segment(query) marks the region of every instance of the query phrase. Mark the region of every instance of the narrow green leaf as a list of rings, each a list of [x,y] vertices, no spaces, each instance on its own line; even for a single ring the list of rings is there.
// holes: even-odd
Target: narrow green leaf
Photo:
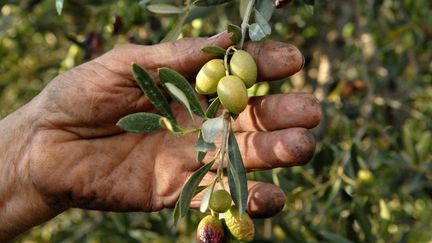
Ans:
[[[212,193],[214,190],[215,185],[217,180],[214,180],[211,185],[210,187],[204,195],[202,199],[201,198],[200,211],[203,213],[207,211],[209,205],[210,197]]]
[[[178,200],[175,205],[175,207],[173,211],[173,220],[175,224],[178,220],[180,215],[180,208],[179,204],[180,200]],[[194,196],[196,195],[207,188],[209,186],[198,186],[195,191],[193,195]]]
[[[168,42],[172,42],[177,40],[181,32],[186,19],[187,19],[188,15],[188,13],[184,13],[179,16],[176,24],[174,28],[170,30],[166,36],[161,40],[161,43]]]
[[[134,63],[132,66],[132,72],[135,79],[140,87],[144,93],[149,99],[150,101],[161,114],[169,119],[172,123],[176,124],[176,120],[173,114],[167,101],[152,78],[149,73],[138,65]]]
[[[209,46],[202,48],[202,51],[208,54],[215,55],[213,56],[219,57],[223,57],[225,54],[226,50],[220,47],[216,46]]]
[[[269,35],[271,34],[271,27],[267,21],[258,10],[255,9],[255,18],[256,22],[260,27],[264,33],[264,34]]]
[[[364,209],[364,207],[360,205],[356,205],[354,209],[354,213],[358,223],[363,231],[364,235],[365,233],[366,242],[376,242],[376,240],[374,235],[372,232],[371,228],[372,226],[368,217],[369,214],[370,216],[370,212],[366,212]]]
[[[193,119],[193,113],[190,106],[189,101],[184,92],[171,83],[164,83],[164,85],[167,89],[169,94],[187,109],[188,112],[192,119]]]
[[[141,112],[140,113],[136,113],[128,115],[120,119],[117,124],[120,128],[126,131],[131,132],[139,133],[140,132],[148,132],[159,131],[161,128],[159,121],[162,117],[162,116],[153,113]]]
[[[223,129],[223,118],[224,117],[220,116],[219,117],[206,120],[202,125],[202,136],[204,141],[208,143],[213,143],[222,131]]]
[[[197,6],[213,6],[223,4],[231,1],[233,0],[196,0],[193,4]]]
[[[196,151],[203,152],[213,151],[216,150],[216,147],[214,143],[209,143],[205,142],[202,136],[202,134],[200,131],[199,136],[199,137],[195,145],[195,147]]]
[[[174,223],[176,223],[178,219],[186,215],[189,209],[190,205],[190,203],[199,184],[205,175],[210,169],[214,163],[215,161],[214,159],[213,161],[209,163],[204,165],[193,173],[191,177],[189,179],[184,186],[179,198],[176,207],[178,211],[177,216],[176,215],[175,209],[174,213]]]
[[[246,210],[247,206],[248,193],[246,172],[244,166],[240,151],[232,129],[231,128],[228,140],[228,156],[229,160],[228,165],[228,182],[232,197],[234,202],[238,208],[241,216]]]
[[[353,243],[353,242],[340,235],[327,231],[323,231],[325,230],[319,232],[319,233],[322,237],[330,242],[337,243]]]
[[[257,23],[253,23],[255,24],[250,25],[249,30],[249,36],[252,41],[259,41],[266,37],[266,35],[259,25]]]
[[[214,99],[207,109],[205,116],[208,118],[214,118],[216,115],[221,103],[220,102],[219,98],[217,97],[218,98]]]
[[[55,4],[56,6],[56,10],[59,16],[60,15],[61,15],[64,3],[64,0],[56,0]]]
[[[207,153],[208,152],[204,152],[198,151],[196,158],[196,159],[198,162],[202,162],[204,159]]]
[[[431,150],[432,140],[432,134],[430,131],[426,131],[428,132],[423,133],[418,141],[415,146],[415,149],[418,155],[419,161],[426,160],[427,157]]]
[[[173,84],[185,94],[189,102],[191,108],[194,113],[201,117],[205,116],[203,109],[194,90],[188,81],[181,75],[175,71],[171,69],[167,68],[161,68],[159,69],[158,70],[158,75],[160,79],[163,84],[168,83],[168,82]]]
[[[240,27],[236,25],[230,24],[227,27],[227,31],[230,33],[232,33],[232,36],[230,38],[233,43],[237,43],[240,42],[242,36],[242,32]]]
[[[180,8],[174,5],[161,3],[157,3],[153,4],[149,4],[147,7],[147,9],[151,12],[159,14],[176,14],[183,13],[183,9]]]
[[[262,16],[263,16],[266,21],[269,21],[271,18],[275,10],[275,1],[271,0],[258,0],[256,5],[257,9]]]

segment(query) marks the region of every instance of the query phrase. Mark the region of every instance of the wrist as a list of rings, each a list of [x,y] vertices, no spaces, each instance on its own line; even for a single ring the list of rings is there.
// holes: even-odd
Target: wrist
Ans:
[[[46,204],[43,197],[34,186],[31,177],[29,168],[31,161],[30,157],[32,146],[32,139],[37,131],[37,124],[39,112],[29,103],[0,121],[0,152],[0,242],[4,242],[10,240],[30,228],[48,220],[58,214]]]

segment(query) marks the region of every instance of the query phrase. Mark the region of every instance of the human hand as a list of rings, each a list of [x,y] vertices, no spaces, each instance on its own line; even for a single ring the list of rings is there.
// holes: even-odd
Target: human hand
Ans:
[[[226,48],[230,43],[227,33],[212,39],[186,39],[173,43],[150,46],[127,45],[116,48],[102,56],[62,74],[50,83],[29,105],[25,112],[33,112],[39,116],[32,123],[32,133],[25,159],[19,162],[28,176],[21,183],[31,188],[29,195],[40,196],[43,210],[38,213],[48,218],[71,207],[90,209],[118,211],[155,211],[168,207],[173,207],[187,178],[202,165],[195,161],[195,135],[178,138],[165,131],[147,134],[132,134],[122,132],[115,124],[123,116],[134,112],[154,110],[147,98],[143,96],[131,75],[130,64],[134,62],[150,71],[155,76],[158,67],[171,67],[190,79],[210,57],[202,52],[201,48],[208,45],[216,45]],[[233,125],[247,171],[254,170],[305,164],[311,157],[315,146],[314,141],[307,129],[317,125],[321,115],[320,107],[312,95],[303,93],[275,95],[250,99],[249,105]],[[299,51],[291,45],[275,42],[251,44],[245,48],[254,56],[257,63],[261,80],[272,80],[291,75],[302,68],[303,58]],[[270,216],[276,213],[283,207],[285,199],[281,190],[274,185],[258,182],[249,182],[250,194],[248,209],[251,216]],[[180,124],[189,124],[188,116],[178,104],[172,103],[172,108]],[[199,206],[199,196],[191,202],[194,207]],[[209,174],[203,182],[209,182],[214,175]]]

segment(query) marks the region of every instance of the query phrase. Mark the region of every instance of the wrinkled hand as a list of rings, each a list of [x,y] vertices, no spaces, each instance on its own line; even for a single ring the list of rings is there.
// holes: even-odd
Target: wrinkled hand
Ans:
[[[184,39],[174,43],[149,46],[127,45],[116,48],[100,57],[64,73],[51,82],[35,100],[41,116],[36,125],[36,134],[33,139],[29,165],[32,182],[49,206],[60,211],[73,207],[89,209],[123,211],[155,211],[167,207],[173,207],[186,180],[201,165],[195,161],[195,134],[180,138],[176,137],[165,131],[147,134],[133,134],[122,132],[115,124],[120,118],[128,114],[143,111],[155,111],[137,86],[131,75],[131,63],[135,62],[155,75],[158,67],[171,67],[192,80],[199,68],[211,57],[201,51],[202,46],[216,45],[226,48],[230,43],[227,33],[211,39]],[[307,129],[317,125],[321,116],[319,104],[312,95],[304,93],[276,95],[251,99],[247,108],[234,123],[234,128],[247,170],[254,170],[305,164],[312,156],[315,146],[314,140]],[[260,44],[249,44],[246,49],[254,56],[257,63],[261,80],[271,80],[291,75],[301,69],[304,59],[296,48],[290,45],[276,42],[267,42]],[[270,184],[250,182],[249,212],[254,216],[270,216],[278,212],[283,206],[285,198],[280,189]],[[180,124],[187,124],[189,119],[183,108],[173,102],[172,107]],[[192,205],[198,207],[199,198],[195,198]],[[209,182],[213,175],[206,176],[204,182]]]

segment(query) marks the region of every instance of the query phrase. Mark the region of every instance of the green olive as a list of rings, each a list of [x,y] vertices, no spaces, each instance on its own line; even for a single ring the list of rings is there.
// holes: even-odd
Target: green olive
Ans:
[[[247,91],[245,85],[242,80],[235,76],[231,75],[230,76],[226,76],[222,78],[219,82],[217,86],[217,93],[221,103],[226,109],[232,113],[237,114],[241,113],[245,109],[247,105],[248,101]]]
[[[231,74],[236,76],[240,78],[245,84],[246,88],[250,88],[256,81],[257,77],[257,66],[252,56],[247,52],[242,50],[237,50],[233,55],[230,61],[230,70]]]
[[[216,212],[221,213],[223,213],[230,209],[232,203],[232,199],[230,194],[225,190],[218,190],[213,192],[210,198],[209,205],[210,208]]]
[[[196,91],[201,94],[212,94],[216,93],[217,89],[217,85],[219,81],[225,74],[225,70],[224,63],[222,59],[214,59],[209,61],[201,68],[196,77]]]

